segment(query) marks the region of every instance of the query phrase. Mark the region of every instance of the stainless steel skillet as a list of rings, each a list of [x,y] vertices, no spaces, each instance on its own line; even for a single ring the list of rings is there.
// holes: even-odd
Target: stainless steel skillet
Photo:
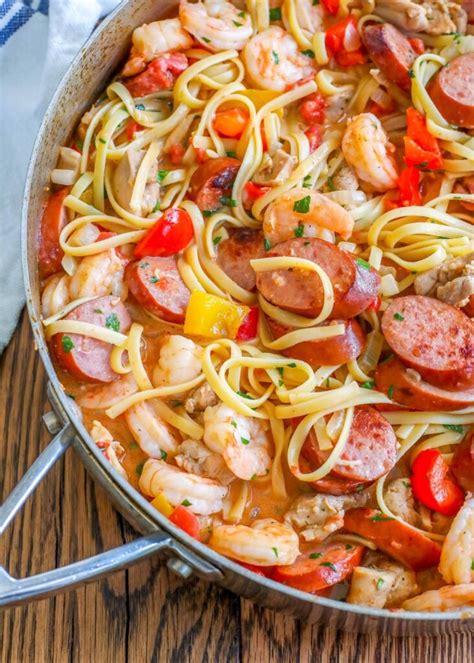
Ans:
[[[102,90],[125,56],[132,30],[140,24],[169,14],[176,5],[175,0],[130,0],[121,4],[115,12],[104,21],[74,61],[59,86],[42,123],[32,155],[25,189],[22,228],[22,257],[28,310],[36,344],[49,379],[48,394],[54,410],[45,417],[45,422],[54,438],[0,508],[0,535],[48,471],[69,447],[73,447],[90,473],[105,489],[116,507],[143,536],[135,541],[92,558],[25,579],[14,579],[0,566],[0,607],[11,606],[52,595],[98,578],[158,553],[167,558],[167,565],[184,579],[194,574],[262,604],[312,622],[323,622],[334,627],[363,632],[374,631],[396,635],[438,634],[473,630],[474,620],[459,612],[443,613],[409,613],[370,609],[310,595],[258,577],[192,539],[175,527],[157,511],[115,471],[97,448],[82,424],[80,415],[73,401],[66,396],[53,367],[44,338],[40,317],[36,238],[50,173],[56,162],[59,147],[67,143],[80,117]]]

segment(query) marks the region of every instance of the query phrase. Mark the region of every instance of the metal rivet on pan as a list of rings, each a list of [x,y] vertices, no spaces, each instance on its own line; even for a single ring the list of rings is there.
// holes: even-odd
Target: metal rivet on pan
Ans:
[[[56,434],[61,430],[62,426],[61,422],[53,411],[50,411],[43,415],[43,421],[46,427],[51,434]]]
[[[189,578],[193,573],[193,569],[185,562],[178,558],[169,558],[167,561],[167,567],[176,574],[182,578],[185,579]]]

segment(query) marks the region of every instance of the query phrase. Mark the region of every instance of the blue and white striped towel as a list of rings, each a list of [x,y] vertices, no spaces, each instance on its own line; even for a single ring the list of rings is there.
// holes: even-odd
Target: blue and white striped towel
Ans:
[[[0,353],[9,341],[24,302],[20,255],[20,225],[22,196],[27,165],[36,133],[49,100],[68,65],[90,34],[98,20],[113,9],[119,0],[0,0],[0,250]]]

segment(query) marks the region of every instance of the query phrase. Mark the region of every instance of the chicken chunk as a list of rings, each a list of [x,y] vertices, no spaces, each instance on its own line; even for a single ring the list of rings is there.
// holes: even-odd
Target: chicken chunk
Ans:
[[[386,571],[378,569],[359,566],[354,569],[352,576],[350,590],[346,600],[349,603],[376,608],[383,608],[387,601],[388,597],[396,579],[396,574],[392,571]]]
[[[257,184],[268,186],[276,186],[284,182],[289,178],[297,163],[297,158],[290,155],[282,149],[278,149],[271,157],[267,152],[263,157],[261,166],[254,176],[253,181]]]
[[[202,412],[209,406],[215,406],[219,402],[217,396],[209,384],[206,381],[204,384],[197,388],[185,402],[185,410],[190,414],[198,412]]]
[[[458,32],[464,35],[467,25],[467,16],[465,11],[458,3],[447,0],[376,0],[375,14],[404,30],[411,32],[423,32],[434,35]]]
[[[401,603],[419,592],[419,588],[415,572],[409,569],[389,558],[377,551],[369,551],[364,558],[364,565],[379,572],[386,572],[393,573],[395,577],[393,582],[390,587],[384,605],[387,608],[394,608],[399,607]]]
[[[421,295],[434,296],[444,302],[460,308],[466,306],[474,292],[474,252],[470,254],[453,258],[445,261],[438,266],[424,273],[418,275],[415,279],[414,286],[416,294]]]
[[[389,509],[396,515],[409,524],[418,527],[421,525],[420,516],[416,509],[415,500],[412,491],[410,481],[404,478],[399,478],[392,481],[388,486],[385,496],[385,501]]]
[[[133,206],[132,197],[134,187],[139,168],[146,154],[145,150],[140,150],[128,149],[119,162],[113,176],[113,187],[116,198],[120,205],[127,210],[140,216],[145,216],[153,211],[159,198],[160,186],[156,180],[158,171],[158,165],[155,160],[147,175],[146,184],[142,198],[140,202],[137,206]]]

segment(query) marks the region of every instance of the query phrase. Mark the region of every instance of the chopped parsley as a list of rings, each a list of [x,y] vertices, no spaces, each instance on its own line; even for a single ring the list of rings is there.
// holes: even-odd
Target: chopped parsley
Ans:
[[[149,283],[155,284],[159,282],[161,280],[155,275],[151,277],[150,277],[149,281],[151,282]]]
[[[238,16],[242,18],[245,18],[246,16],[246,12],[244,11],[242,11],[238,13]]]
[[[278,558],[278,549],[276,547],[272,547],[272,551],[274,552],[276,558]]]
[[[217,246],[220,242],[222,240],[222,236],[217,236],[215,237],[214,237],[212,241],[213,241],[214,246]]]
[[[404,486],[404,487],[409,488],[411,488],[411,484],[410,481],[406,480],[403,480],[402,482]]]
[[[162,460],[166,461],[168,456],[167,452],[161,449],[160,450],[160,455]]]
[[[139,446],[136,442],[132,441],[129,445],[129,449],[133,450],[139,448]]]
[[[347,550],[351,550],[353,547],[353,545],[349,543],[346,543],[345,545],[345,549]]]
[[[278,382],[278,386],[281,387],[284,385],[284,381],[280,379]]]
[[[167,170],[159,170],[157,176],[157,182],[161,184],[166,177],[169,173],[169,171]]]
[[[394,386],[395,385],[391,384],[388,389],[387,394],[390,399],[394,398],[393,397],[394,391]]]
[[[255,479],[257,475],[255,474],[253,474],[250,479],[250,480],[254,480]]]
[[[178,400],[171,400],[170,403],[173,408],[179,407],[183,404],[182,401]]]
[[[282,15],[280,6],[276,8],[271,8],[269,11],[269,17],[270,21],[278,21],[282,20]]]
[[[232,23],[233,21],[234,26],[239,27],[241,27],[243,24],[239,22],[233,20]]]
[[[381,522],[390,521],[394,520],[394,518],[383,515],[385,514],[379,513],[381,514],[377,514],[370,519],[374,522]]]
[[[187,507],[191,506],[192,503],[187,499],[184,499],[181,503],[181,505]]]
[[[240,390],[236,392],[237,394],[238,395],[242,397],[247,399],[254,400],[252,396],[245,391],[241,390]]]
[[[136,104],[135,107],[138,110],[143,111],[145,110],[145,106],[143,104],[139,103],[140,104]]]
[[[358,264],[365,269],[370,270],[371,268],[370,263],[365,260],[359,257],[359,258],[356,259],[357,264]]]
[[[271,249],[271,245],[269,240],[268,239],[264,239],[263,245],[264,243],[264,249],[265,251],[269,251]]]
[[[311,188],[311,175],[308,175],[303,178],[303,187],[309,189]]]
[[[403,321],[404,320],[404,316],[398,312],[396,312],[393,317],[395,319],[399,321]]]
[[[355,490],[358,493],[362,492],[364,489],[364,484],[360,484],[362,485],[357,486]]]
[[[110,329],[114,331],[119,332],[120,328],[120,322],[118,318],[116,313],[112,313],[106,317],[105,326]]]
[[[315,54],[313,50],[309,49],[307,49],[305,50],[300,52],[304,55],[311,58],[315,58]]]
[[[64,352],[69,353],[75,347],[73,342],[70,336],[64,335],[61,340],[62,347]]]
[[[219,199],[221,204],[226,206],[235,207],[238,205],[237,200],[227,196],[223,196]]]
[[[137,464],[135,468],[135,472],[138,477],[140,477],[142,473],[144,465],[144,462],[140,462],[142,463]]]
[[[474,571],[474,558],[471,562],[471,570]]]
[[[272,57],[275,64],[277,65],[281,62],[280,61],[278,54],[274,51],[272,49]]]
[[[103,314],[103,310],[101,309],[94,309],[94,313],[101,314]]]
[[[99,138],[99,142],[103,143],[101,144],[106,144],[106,140],[102,138]]]
[[[415,71],[414,73],[413,69],[409,69],[408,73],[409,77],[413,79],[414,77],[415,79]]]
[[[299,200],[295,201],[294,205],[293,206],[293,211],[300,213],[308,213],[310,208],[311,199],[309,195],[308,195]]]
[[[201,37],[202,41],[204,41],[206,43],[211,43],[211,40],[205,37]]]
[[[161,210],[161,205],[160,201],[157,201],[153,209],[153,212],[156,212]]]
[[[145,269],[151,264],[148,262],[141,262],[143,263],[139,263],[141,264],[139,265],[141,269]]]
[[[233,421],[232,419],[231,424],[234,428],[237,428],[237,422],[234,420]]]
[[[202,213],[203,216],[206,217],[210,217],[215,214],[217,210],[203,210]]]
[[[327,185],[331,192],[336,190],[336,185],[335,185],[332,177],[330,175],[327,179]]]
[[[336,571],[336,566],[331,562],[323,562],[319,565],[326,567],[331,568],[331,570]]]
[[[447,424],[443,424],[443,427],[447,429],[448,430],[456,432],[462,434],[464,433],[464,429],[462,425]]]
[[[246,446],[247,445],[250,443],[250,440],[246,438],[242,437],[239,439],[241,439],[241,443]]]
[[[376,583],[376,589],[379,590],[380,590],[385,583],[386,582],[382,579],[384,578],[378,578],[378,579]]]
[[[321,557],[322,556],[322,552],[314,552],[316,553],[311,553],[309,556],[310,559],[317,559]]]
[[[296,368],[297,366],[295,362],[292,362],[287,365],[287,366],[291,368]]]
[[[277,367],[277,370],[282,377],[284,372],[284,367]]]
[[[373,389],[375,385],[375,381],[373,380],[368,380],[361,384],[361,387],[365,389]]]
[[[227,151],[226,152],[226,156],[230,157],[231,158],[236,158],[236,152],[231,150]]]
[[[294,235],[299,238],[303,237],[304,231],[304,224],[301,223],[300,222],[296,228],[294,228]]]

